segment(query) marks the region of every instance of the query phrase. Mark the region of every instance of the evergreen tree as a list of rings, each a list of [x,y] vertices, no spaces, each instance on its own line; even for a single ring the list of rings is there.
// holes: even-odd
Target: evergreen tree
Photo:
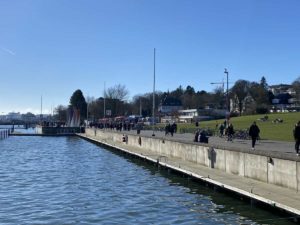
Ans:
[[[77,89],[72,95],[70,99],[70,106],[80,111],[80,113],[81,119],[82,119],[86,118],[87,106],[87,104],[82,92],[80,89]]]
[[[267,93],[268,89],[268,85],[265,77],[264,76],[261,78],[260,85]]]

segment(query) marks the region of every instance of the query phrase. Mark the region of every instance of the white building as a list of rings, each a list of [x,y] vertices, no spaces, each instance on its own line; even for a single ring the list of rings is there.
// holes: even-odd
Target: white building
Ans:
[[[7,114],[6,119],[9,120],[21,120],[22,119],[22,115],[18,112],[17,113],[13,112],[11,112]]]
[[[178,114],[179,114],[178,118],[179,122],[186,122],[184,123],[191,122],[195,122],[205,120],[220,118],[224,118],[226,114],[226,110],[224,109],[212,109],[206,108],[208,109],[194,109],[178,110]]]

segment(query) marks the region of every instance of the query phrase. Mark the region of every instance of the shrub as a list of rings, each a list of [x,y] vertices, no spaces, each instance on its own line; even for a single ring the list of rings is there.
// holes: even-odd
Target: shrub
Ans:
[[[265,105],[259,105],[261,106],[257,106],[256,109],[256,113],[259,114],[265,114],[269,112],[269,110],[267,106]]]

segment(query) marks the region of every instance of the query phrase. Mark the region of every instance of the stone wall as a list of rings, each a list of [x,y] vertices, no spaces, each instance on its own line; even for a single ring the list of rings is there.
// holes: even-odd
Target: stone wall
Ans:
[[[236,149],[224,149],[218,148],[208,145],[202,145],[198,143],[184,142],[163,139],[155,137],[147,137],[136,135],[127,135],[128,139],[126,144],[130,149],[130,146],[141,148],[149,151],[149,154],[154,153],[164,156],[169,156],[176,157],[208,167],[220,170],[228,173],[253,179],[272,184],[292,189],[298,191],[300,188],[300,164],[299,160],[287,159],[283,157],[279,157],[269,156],[265,154],[258,154],[257,152],[243,151]],[[110,141],[122,143],[123,134],[121,133],[99,130],[98,130],[92,129],[86,129],[86,135],[92,137],[97,137],[97,139],[104,141]]]

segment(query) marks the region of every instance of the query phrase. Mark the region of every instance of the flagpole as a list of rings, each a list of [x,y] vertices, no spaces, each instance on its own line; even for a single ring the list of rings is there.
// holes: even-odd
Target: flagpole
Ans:
[[[42,94],[41,96],[41,113],[40,118],[41,124],[42,126],[42,120],[43,118],[42,113],[43,101]]]
[[[156,52],[154,47],[154,68],[153,83],[153,105],[152,118],[153,116],[152,124],[153,122],[152,126],[153,132],[152,136],[155,136],[154,132],[155,116],[155,54]]]
[[[106,96],[105,91],[106,93],[105,88],[105,81],[104,84],[104,89],[103,93],[104,103],[104,114],[103,118],[105,118],[106,110],[106,103],[105,100],[106,102],[105,98]]]

